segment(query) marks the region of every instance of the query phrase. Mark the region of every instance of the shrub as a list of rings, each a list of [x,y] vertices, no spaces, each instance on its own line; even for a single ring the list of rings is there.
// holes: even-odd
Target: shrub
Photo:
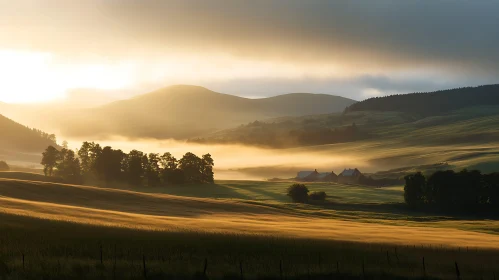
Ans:
[[[327,196],[325,192],[323,191],[319,192],[312,192],[309,196],[308,198],[311,200],[316,201],[325,201]]]
[[[0,171],[9,171],[10,169],[9,165],[4,161],[0,161]]]
[[[303,184],[294,184],[289,187],[288,186],[287,195],[291,198],[293,202],[299,203],[303,203],[307,202],[308,198],[308,193],[309,191],[307,187]]]

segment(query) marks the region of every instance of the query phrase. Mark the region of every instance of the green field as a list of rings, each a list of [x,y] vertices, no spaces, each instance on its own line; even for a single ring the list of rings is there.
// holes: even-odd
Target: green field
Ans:
[[[292,182],[238,181],[218,181],[213,185],[186,185],[152,188],[111,188],[83,186],[37,181],[39,175],[16,172],[0,173],[9,179],[0,179],[0,275],[7,279],[68,279],[162,279],[166,278],[189,279],[196,275],[201,279],[221,279],[242,278],[253,279],[259,278],[290,279],[314,278],[373,279],[407,279],[423,277],[441,279],[455,279],[455,261],[459,264],[463,279],[475,279],[478,274],[489,278],[496,272],[495,260],[499,255],[499,221],[460,217],[432,215],[411,211],[402,203],[403,187],[378,188],[330,183],[309,183],[310,191],[325,191],[329,196],[325,203],[316,205],[290,203],[285,190]],[[424,258],[426,273],[421,265]],[[208,266],[204,275],[205,261]]]
[[[162,193],[181,196],[208,198],[235,199],[254,200],[269,202],[276,202],[289,203],[290,199],[286,194],[286,190],[293,182],[283,182],[222,180],[217,180],[215,185],[196,185],[174,186],[158,188],[142,188],[139,190],[143,192]],[[354,203],[399,203],[403,202],[403,186],[398,186],[383,188],[378,188],[356,185],[350,185],[335,183],[307,183],[308,188],[312,191],[323,191],[327,193],[331,202]],[[128,188],[133,190],[135,188]]]

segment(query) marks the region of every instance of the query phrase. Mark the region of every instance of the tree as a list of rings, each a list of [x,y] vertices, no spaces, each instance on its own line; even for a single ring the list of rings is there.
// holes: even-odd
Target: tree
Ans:
[[[309,194],[308,198],[311,200],[316,201],[320,201],[322,202],[326,200],[327,194],[323,191],[319,191],[321,192],[313,192]]]
[[[64,179],[69,182],[76,183],[81,183],[81,169],[79,160],[76,156],[74,151],[69,149],[63,148],[59,153],[58,159],[55,168],[56,168],[55,173],[58,176]]]
[[[124,153],[120,150],[115,150],[108,146],[105,146],[100,154],[96,159],[95,164],[95,170],[98,178],[108,183],[115,181],[122,181],[122,161],[124,157]]]
[[[496,209],[499,208],[499,172],[495,172],[497,173],[486,174],[488,175],[484,175],[484,180],[483,178],[485,190],[487,194],[488,199],[488,203],[492,204]]]
[[[208,183],[214,183],[214,173],[213,171],[214,161],[211,156],[210,154],[206,154],[202,156],[202,162],[203,166],[202,177],[202,181]]]
[[[160,179],[161,169],[159,164],[160,162],[160,158],[159,154],[151,153],[146,157],[147,162],[146,160],[147,165],[145,169],[146,173],[147,185],[151,187],[157,186],[161,183]]]
[[[176,158],[171,155],[171,153],[167,152],[160,157],[160,163],[163,169],[175,170],[178,166],[178,162]]]
[[[424,203],[424,191],[426,187],[426,179],[422,173],[418,171],[418,173],[405,176],[404,178],[406,183],[404,187],[404,198],[405,202],[409,205],[416,205]]]
[[[128,183],[134,186],[139,186],[142,184],[142,180],[144,173],[143,163],[143,159],[144,155],[143,152],[136,150],[131,150],[127,157],[127,165],[126,176]]]
[[[0,171],[9,171],[10,169],[9,165],[4,161],[0,161]]]
[[[78,156],[80,160],[81,166],[81,171],[82,175],[87,176],[93,176],[96,171],[96,163],[102,152],[102,149],[100,145],[93,142],[83,142],[81,147],[78,151]]]
[[[179,161],[179,169],[180,169],[184,172],[185,180],[188,182],[203,182],[202,176],[203,168],[203,163],[202,159],[195,155],[195,154],[188,152]]]
[[[309,191],[307,187],[303,184],[294,184],[287,188],[287,195],[291,198],[293,202],[299,203],[303,203],[307,202],[308,198],[308,193]]]
[[[48,146],[45,151],[45,152],[42,153],[42,158],[41,163],[44,167],[44,172],[45,176],[52,176],[54,167],[56,166],[59,155],[59,151],[54,147],[52,146]]]
[[[183,184],[185,181],[185,176],[183,171],[179,169],[175,169],[170,172],[168,176],[168,183],[179,185],[177,184]]]

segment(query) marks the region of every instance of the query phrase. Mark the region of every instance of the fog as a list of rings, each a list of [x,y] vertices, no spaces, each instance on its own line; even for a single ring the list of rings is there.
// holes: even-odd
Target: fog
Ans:
[[[345,168],[358,168],[371,169],[366,161],[354,156],[334,155],[334,149],[323,148],[318,150],[298,149],[268,149],[238,145],[208,145],[169,140],[150,140],[146,139],[132,140],[116,137],[110,140],[94,141],[103,146],[108,146],[128,152],[135,149],[148,153],[159,153],[170,152],[178,159],[188,151],[200,156],[209,152],[215,160],[215,179],[222,180],[265,180],[271,178],[291,178],[296,176],[296,172],[303,170],[312,170],[316,169],[320,172],[332,172],[339,173]],[[85,139],[68,139],[70,149],[77,149]]]

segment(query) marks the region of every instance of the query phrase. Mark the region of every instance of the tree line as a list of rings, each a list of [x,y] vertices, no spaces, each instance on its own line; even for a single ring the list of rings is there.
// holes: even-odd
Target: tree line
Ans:
[[[315,124],[308,124],[304,123],[301,127],[295,127],[287,123],[269,123],[256,121],[246,125],[242,125],[236,129],[214,138],[199,138],[191,139],[192,142],[201,143],[208,143],[241,144],[266,147],[275,148],[287,148],[303,146],[329,144],[349,142],[367,138],[368,134],[357,127],[355,123],[345,126],[332,128]]]
[[[473,106],[482,106],[499,105],[499,84],[497,85],[487,85],[475,87],[465,87],[453,89],[443,90],[432,92],[425,92],[406,94],[401,94],[379,97],[370,98],[360,102],[355,103],[345,109],[345,113],[357,111],[394,111],[419,114],[424,115],[433,115],[445,112]]]
[[[433,205],[443,209],[461,209],[470,210],[485,206],[492,206],[499,209],[499,173],[483,174],[479,171],[475,170],[469,171],[465,169],[459,172],[451,170],[443,171],[438,171],[426,177],[420,172],[405,176],[404,198],[406,203],[413,206],[418,206],[425,205],[429,206]]]
[[[193,183],[214,183],[214,161],[209,153],[199,157],[192,153],[188,152],[178,161],[169,151],[161,155],[157,153],[145,153],[137,150],[133,150],[127,153],[109,146],[103,147],[93,142],[83,142],[80,148],[74,151],[65,147],[59,149],[49,145],[42,155],[41,163],[44,167],[45,176],[58,176],[72,183],[94,182],[115,183],[124,183],[134,186],[148,186],[152,187],[172,184]]]

